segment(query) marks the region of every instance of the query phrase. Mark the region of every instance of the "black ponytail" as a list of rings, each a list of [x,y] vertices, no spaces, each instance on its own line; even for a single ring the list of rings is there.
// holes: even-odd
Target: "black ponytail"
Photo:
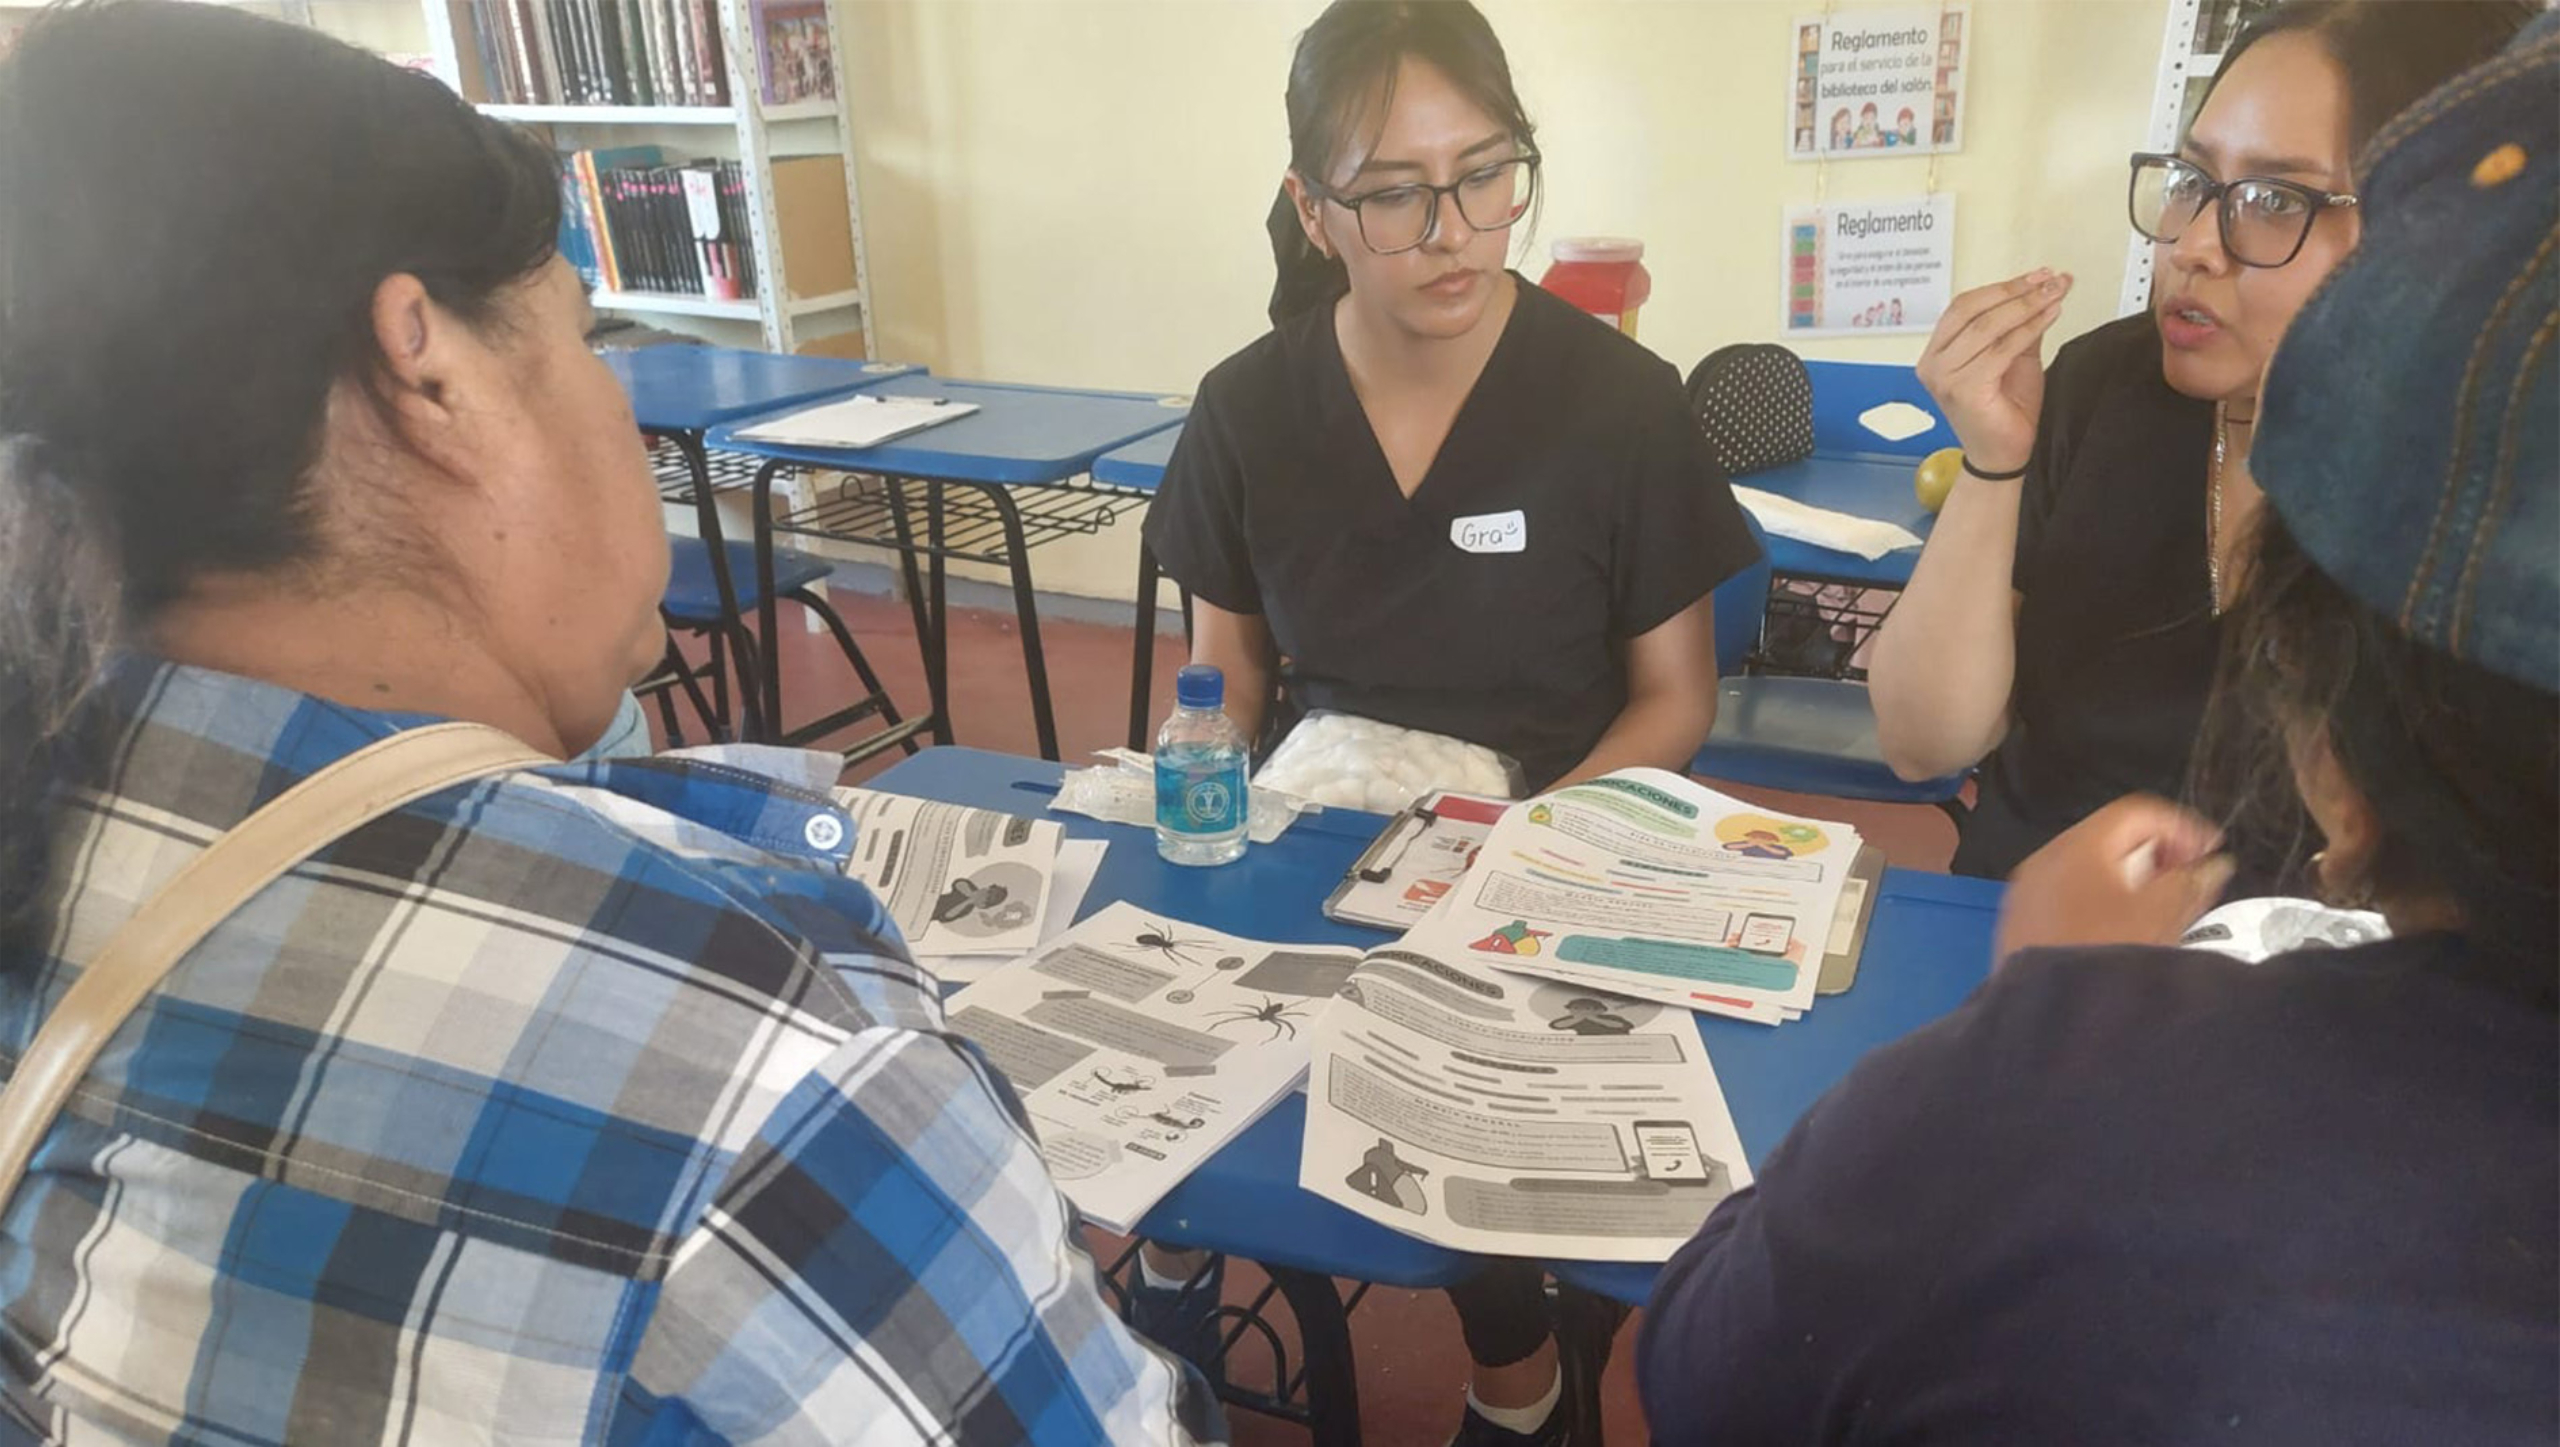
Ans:
[[[1348,273],[1341,259],[1324,255],[1307,239],[1289,190],[1285,184],[1280,189],[1266,223],[1274,254],[1276,278],[1268,312],[1275,328],[1296,315],[1339,298],[1349,289]]]
[[[474,326],[503,323],[502,294],[550,260],[560,215],[554,158],[528,135],[483,119],[443,83],[307,30],[213,6],[160,0],[55,5],[27,24],[0,71],[0,439],[0,763],[0,926],[23,915],[44,884],[45,814],[80,729],[80,706],[118,646],[207,575],[276,573],[315,563],[322,509],[312,490],[331,400],[350,382],[362,397],[379,373],[370,306],[383,279],[414,274],[437,303]]]
[[[1425,62],[1445,75],[1461,94],[1508,129],[1524,149],[1532,145],[1535,129],[1517,95],[1502,45],[1481,13],[1467,0],[1335,0],[1298,39],[1286,91],[1292,170],[1305,180],[1322,182],[1364,121],[1381,127],[1392,103],[1397,73],[1407,58]],[[1331,302],[1349,290],[1348,273],[1341,259],[1324,256],[1307,240],[1285,185],[1267,222],[1277,274],[1269,312],[1275,325],[1314,306]]]

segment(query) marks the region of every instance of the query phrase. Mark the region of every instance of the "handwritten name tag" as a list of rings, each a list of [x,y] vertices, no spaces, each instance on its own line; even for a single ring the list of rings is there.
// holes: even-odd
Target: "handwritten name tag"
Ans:
[[[1451,524],[1451,540],[1460,550],[1477,554],[1519,553],[1525,551],[1526,535],[1525,512],[1520,509],[1504,512],[1454,519]]]

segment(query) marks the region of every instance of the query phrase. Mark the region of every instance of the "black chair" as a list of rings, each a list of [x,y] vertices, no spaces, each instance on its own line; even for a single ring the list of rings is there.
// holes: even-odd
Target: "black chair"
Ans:
[[[804,553],[778,549],[773,554],[774,596],[800,603],[825,625],[860,681],[864,694],[851,704],[791,728],[761,717],[759,683],[762,667],[779,667],[778,660],[761,660],[754,631],[747,620],[763,603],[752,544],[727,542],[717,553],[698,538],[672,538],[672,567],[661,610],[672,626],[708,635],[711,659],[704,670],[686,670],[691,678],[708,678],[720,730],[730,727],[728,676],[733,665],[737,674],[744,726],[736,735],[750,742],[801,745],[876,715],[887,727],[840,751],[849,765],[897,746],[915,754],[917,737],[931,721],[902,721],[881,680],[820,588],[833,569],[825,561]],[[672,708],[662,693],[660,702],[672,725]]]
[[[1808,458],[1815,447],[1811,384],[1804,362],[1788,349],[1774,343],[1744,343],[1725,346],[1707,355],[1689,374],[1687,388],[1692,406],[1728,478],[1736,479]]]

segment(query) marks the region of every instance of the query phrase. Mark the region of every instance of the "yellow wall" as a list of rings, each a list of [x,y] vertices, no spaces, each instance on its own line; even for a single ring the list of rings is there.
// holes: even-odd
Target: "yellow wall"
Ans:
[[[950,375],[1113,388],[1190,390],[1202,371],[1264,330],[1271,264],[1261,223],[1287,156],[1282,94],[1293,37],[1322,8],[1318,0],[848,0],[844,15],[879,351]],[[1814,164],[1783,159],[1793,16],[1823,9],[1818,0],[1481,0],[1507,49],[1546,158],[1544,219],[1526,274],[1543,271],[1547,238],[1598,233],[1641,236],[1656,290],[1641,319],[1642,339],[1684,370],[1714,346],[1777,333],[1781,207],[1794,202],[1916,193],[1926,185],[1932,162],[1917,157]],[[1936,184],[1958,196],[1957,286],[2052,263],[2081,277],[2061,331],[2074,334],[2113,315],[2125,254],[2123,158],[2141,142],[2158,60],[2166,0],[1974,0],[1965,150],[1936,161]],[[1035,570],[1044,590],[1126,597],[1135,529],[1040,552]],[[1917,336],[1806,343],[1810,356],[1911,361]]]

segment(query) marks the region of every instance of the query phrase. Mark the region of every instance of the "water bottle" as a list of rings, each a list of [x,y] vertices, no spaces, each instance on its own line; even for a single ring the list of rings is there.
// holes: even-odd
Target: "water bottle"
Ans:
[[[1176,681],[1177,707],[1158,732],[1155,748],[1157,843],[1161,858],[1184,866],[1212,866],[1230,862],[1242,856],[1247,844],[1249,805],[1246,743],[1234,722],[1223,711],[1224,682],[1220,668],[1195,664],[1179,669]]]

